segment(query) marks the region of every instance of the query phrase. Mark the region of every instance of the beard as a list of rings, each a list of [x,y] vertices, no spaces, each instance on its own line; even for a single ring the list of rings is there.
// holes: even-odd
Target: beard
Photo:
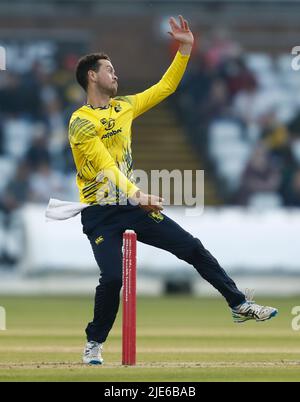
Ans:
[[[117,94],[118,89],[118,85],[114,84],[110,84],[112,85],[103,87],[105,86],[99,85],[98,88],[99,92],[105,93],[107,95],[112,98],[116,96]]]
[[[118,91],[118,87],[117,86],[113,86],[111,90],[111,95],[109,96],[114,97],[116,96]]]

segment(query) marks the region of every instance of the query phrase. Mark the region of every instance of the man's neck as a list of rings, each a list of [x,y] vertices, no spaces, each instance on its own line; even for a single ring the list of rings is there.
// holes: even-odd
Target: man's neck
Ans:
[[[93,106],[91,107],[96,108],[102,107],[104,108],[108,106],[110,102],[110,98],[111,99],[109,95],[99,93],[95,93],[89,92],[88,95],[87,100],[87,104]]]

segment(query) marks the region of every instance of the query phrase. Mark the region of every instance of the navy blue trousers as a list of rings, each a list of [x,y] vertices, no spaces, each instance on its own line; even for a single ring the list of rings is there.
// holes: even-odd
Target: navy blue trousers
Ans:
[[[122,285],[122,241],[124,231],[128,229],[134,230],[137,234],[138,241],[170,252],[180,259],[185,261],[194,267],[198,273],[223,295],[230,307],[234,307],[244,302],[246,297],[239,291],[233,281],[220,266],[218,262],[204,247],[199,239],[195,238],[163,213],[156,217],[137,206],[128,205],[124,206],[101,206],[97,205],[83,209],[81,218],[84,232],[88,237],[93,249],[94,255],[101,272],[99,284],[96,290],[94,314],[94,319],[87,327],[86,332],[88,341],[105,342],[117,316],[120,300],[120,292]]]

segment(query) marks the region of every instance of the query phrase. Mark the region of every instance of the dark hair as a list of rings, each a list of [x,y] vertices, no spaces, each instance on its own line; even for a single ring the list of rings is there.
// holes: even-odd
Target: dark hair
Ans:
[[[88,71],[92,70],[96,72],[97,72],[100,66],[99,60],[106,60],[111,61],[109,57],[106,54],[102,53],[92,53],[94,54],[89,54],[81,58],[78,62],[76,69],[76,78],[79,85],[86,91],[88,86]]]

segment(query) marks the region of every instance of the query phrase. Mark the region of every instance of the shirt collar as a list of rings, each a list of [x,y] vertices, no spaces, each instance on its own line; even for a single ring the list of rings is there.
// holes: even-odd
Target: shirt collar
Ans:
[[[108,105],[104,106],[94,107],[91,105],[90,104],[86,104],[86,106],[92,108],[93,110],[98,109],[102,110],[106,110],[108,109],[112,106],[110,102]]]

